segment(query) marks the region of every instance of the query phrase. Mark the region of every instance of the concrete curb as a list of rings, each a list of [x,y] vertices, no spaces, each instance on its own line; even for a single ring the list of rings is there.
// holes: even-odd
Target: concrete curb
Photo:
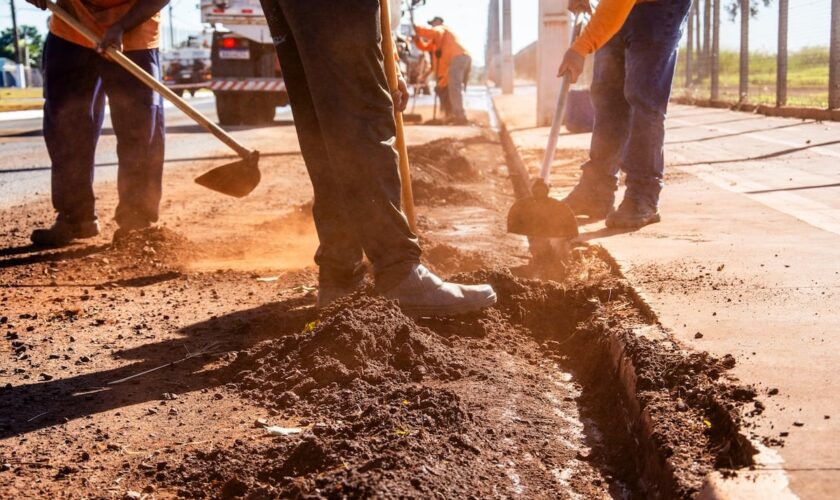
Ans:
[[[640,404],[636,395],[637,370],[631,358],[627,353],[627,346],[622,339],[612,336],[607,339],[607,352],[623,393],[628,427],[638,442],[642,457],[637,464],[641,471],[642,480],[651,498],[673,498],[678,482],[675,472],[667,460],[668,454],[658,447],[650,415]],[[717,471],[708,474],[698,497],[705,500],[726,499],[750,499],[763,500],[767,498],[790,499],[798,498],[788,489],[789,481],[782,465],[783,461],[779,455],[765,447],[741,435],[745,443],[751,444],[756,453],[753,457],[755,464],[748,469],[724,473]],[[527,167],[514,140],[493,100],[490,112],[494,114],[517,199],[528,195],[530,178]],[[649,301],[626,277],[621,265],[603,246],[601,255],[626,283],[635,307],[639,309],[647,320],[658,326],[663,333],[667,331],[660,321]]]

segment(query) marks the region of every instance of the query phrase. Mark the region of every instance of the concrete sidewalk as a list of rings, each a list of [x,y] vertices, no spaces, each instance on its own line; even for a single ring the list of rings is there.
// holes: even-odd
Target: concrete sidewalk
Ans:
[[[599,223],[583,227],[584,239],[605,246],[673,334],[687,346],[719,356],[732,353],[739,361],[733,373],[744,382],[756,385],[766,409],[760,417],[748,419],[753,437],[770,445],[779,455],[792,492],[802,498],[834,498],[840,490],[840,400],[832,393],[840,364],[840,178],[837,161],[840,156],[840,124],[772,118],[722,110],[673,106],[668,122],[666,187],[662,200],[663,222],[632,233],[615,233]],[[495,97],[497,109],[526,165],[535,172],[543,153],[549,129],[535,127],[535,94],[526,90],[520,95]],[[590,134],[562,135],[552,184],[559,198],[574,185],[589,146]],[[758,471],[779,469],[772,459],[763,459]]]

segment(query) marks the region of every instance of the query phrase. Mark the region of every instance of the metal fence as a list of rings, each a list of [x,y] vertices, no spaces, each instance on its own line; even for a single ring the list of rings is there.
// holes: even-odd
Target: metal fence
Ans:
[[[840,109],[840,0],[695,0],[691,10],[678,65],[674,88],[674,96],[718,102],[832,109]]]

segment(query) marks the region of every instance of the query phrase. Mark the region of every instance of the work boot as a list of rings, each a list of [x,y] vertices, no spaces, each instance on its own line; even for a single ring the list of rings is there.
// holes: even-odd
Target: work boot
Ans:
[[[37,229],[32,232],[31,236],[31,240],[34,245],[50,247],[59,247],[64,246],[76,239],[82,239],[91,238],[99,235],[99,225],[97,219],[81,222],[75,222],[59,215],[54,224],[49,229]]]
[[[115,244],[119,243],[129,237],[132,233],[146,229],[152,226],[151,222],[138,220],[133,220],[129,222],[124,222],[120,224],[118,229],[115,231],[112,242]]]
[[[660,222],[661,218],[657,207],[652,204],[634,199],[625,197],[618,209],[607,216],[606,221],[607,228],[624,229],[638,229],[647,225]]]
[[[404,313],[412,317],[433,316],[454,316],[478,311],[484,308],[492,306],[497,302],[497,296],[491,285],[462,285],[445,282],[422,265],[417,264],[413,267],[409,274],[400,284],[384,293],[386,298],[398,301],[400,306]]]
[[[614,198],[614,194],[604,195],[599,195],[593,190],[579,184],[561,201],[565,202],[576,216],[584,216],[593,221],[605,219],[613,210]]]
[[[316,302],[316,310],[322,310],[334,302],[350,295],[357,291],[360,287],[361,282],[359,285],[347,287],[343,287],[328,285],[319,286]]]

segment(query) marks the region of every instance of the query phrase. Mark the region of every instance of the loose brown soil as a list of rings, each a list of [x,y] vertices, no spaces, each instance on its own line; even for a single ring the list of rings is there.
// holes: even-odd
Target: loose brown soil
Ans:
[[[61,250],[43,251],[26,246],[26,238],[35,221],[49,220],[46,200],[0,212],[0,234],[5,234],[0,265],[0,497],[121,497],[132,490],[153,498],[249,498],[464,497],[591,498],[695,495],[708,470],[749,464],[750,449],[739,434],[740,416],[755,394],[726,378],[734,360],[686,351],[663,332],[599,248],[581,248],[551,269],[529,267],[523,241],[503,233],[505,212],[512,195],[500,148],[492,137],[477,129],[475,139],[437,141],[414,149],[416,191],[420,194],[425,260],[436,271],[465,282],[492,282],[501,298],[497,307],[465,318],[410,320],[395,304],[373,295],[369,288],[318,313],[313,309],[316,272],[308,263],[316,245],[303,166],[299,156],[270,158],[271,175],[252,198],[236,202],[203,193],[186,181],[205,164],[172,171],[163,225],[113,245],[104,237]],[[638,376],[630,393],[618,380],[609,346],[619,339]],[[643,464],[635,438],[652,435],[651,454],[660,465]],[[645,408],[648,434],[631,418],[635,406]],[[265,425],[296,430],[292,435],[270,436]],[[103,195],[102,214],[113,208],[113,193]]]

